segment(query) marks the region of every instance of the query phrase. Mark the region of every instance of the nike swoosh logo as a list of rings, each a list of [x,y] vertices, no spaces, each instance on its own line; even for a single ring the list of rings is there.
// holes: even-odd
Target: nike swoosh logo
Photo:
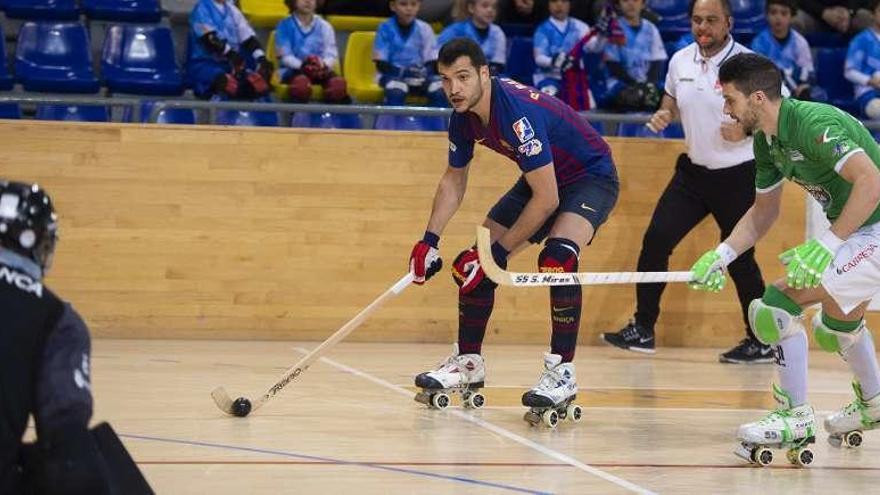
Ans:
[[[826,128],[825,133],[824,131],[822,143],[825,144],[831,141],[836,140],[839,138],[837,137],[830,137],[828,136],[829,128]]]
[[[649,342],[653,341],[653,337],[650,337],[646,338],[641,338],[640,337],[639,342],[643,344]]]
[[[581,206],[582,209],[588,210],[594,212],[596,212],[596,210],[588,206],[584,203],[582,203]]]
[[[562,312],[570,310],[574,308],[574,306],[570,306],[566,307],[554,307],[552,308],[554,312]]]
[[[485,140],[485,138],[483,138],[475,140],[475,144],[482,144]]]

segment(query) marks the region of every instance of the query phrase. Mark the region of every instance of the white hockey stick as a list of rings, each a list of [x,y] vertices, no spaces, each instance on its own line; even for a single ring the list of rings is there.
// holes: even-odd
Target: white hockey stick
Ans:
[[[283,377],[273,385],[258,399],[251,405],[250,401],[242,396],[234,401],[222,386],[213,390],[211,394],[218,408],[229,415],[244,416],[260,408],[269,400],[279,393],[282,389],[308,369],[310,365],[360,325],[385,302],[402,292],[413,280],[413,274],[409,272],[333,334],[298,362],[284,372]],[[241,402],[249,404],[241,410]]]
[[[651,283],[686,282],[692,281],[693,275],[691,271],[669,272],[598,272],[560,273],[522,273],[506,271],[496,264],[491,254],[491,246],[490,231],[482,226],[477,226],[477,248],[481,266],[488,277],[497,284],[524,287],[580,285]]]

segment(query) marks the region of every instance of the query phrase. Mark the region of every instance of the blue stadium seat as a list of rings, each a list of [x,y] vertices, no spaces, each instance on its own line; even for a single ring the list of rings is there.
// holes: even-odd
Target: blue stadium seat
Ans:
[[[41,120],[75,121],[92,122],[109,122],[109,112],[107,107],[103,106],[86,105],[82,106],[54,105],[38,105],[36,112],[36,119]]]
[[[21,113],[19,105],[16,103],[0,103],[0,119],[21,119]]]
[[[735,21],[733,32],[738,42],[748,45],[755,34],[766,27],[765,4],[765,0],[730,0],[732,13]]]
[[[690,30],[690,20],[688,16],[688,12],[689,0],[649,0],[648,6],[662,18],[657,24],[658,29],[663,33],[665,39],[673,39]]]
[[[507,62],[505,69],[505,75],[524,84],[532,85],[534,80],[533,75],[535,71],[534,52],[533,40],[529,37],[510,37]]]
[[[218,110],[215,124],[221,125],[244,126],[279,126],[278,114],[274,112],[256,112],[228,110]]]
[[[109,89],[114,92],[154,95],[180,95],[183,91],[183,76],[176,63],[171,31],[168,27],[133,25],[115,25],[108,28],[104,43],[101,63],[103,76]]]
[[[162,13],[159,0],[80,0],[81,5],[87,17],[91,19],[126,22],[155,23],[160,21]]]
[[[16,49],[15,62],[16,76],[27,91],[39,91],[77,93],[96,93],[99,89],[99,83],[92,70],[88,36],[85,27],[78,23],[40,23],[28,22],[21,25]]]
[[[13,88],[14,80],[8,70],[5,55],[6,54],[5,41],[2,25],[0,25],[0,55],[4,55],[0,60],[0,90],[8,90]]]
[[[337,128],[344,129],[362,129],[362,124],[359,115],[355,114],[314,113],[297,112],[291,118],[290,126],[300,128],[314,128],[333,129]]]
[[[191,125],[196,123],[196,115],[194,109],[176,108],[166,108],[159,112],[156,123],[163,124],[187,124]],[[143,101],[141,105],[139,122],[148,124],[151,111],[156,103],[152,101]],[[133,122],[131,107],[125,107],[122,116],[122,122]]]
[[[852,112],[857,110],[854,100],[853,86],[843,75],[847,49],[843,48],[821,48],[816,51],[816,71],[817,85],[824,89],[828,95],[828,103],[848,111]]]
[[[427,131],[445,131],[447,128],[447,120],[442,117],[404,116],[383,114],[377,116],[374,125],[374,129],[379,130]]]
[[[39,20],[77,20],[79,16],[79,11],[74,0],[3,0],[3,8],[7,17],[16,19]]]

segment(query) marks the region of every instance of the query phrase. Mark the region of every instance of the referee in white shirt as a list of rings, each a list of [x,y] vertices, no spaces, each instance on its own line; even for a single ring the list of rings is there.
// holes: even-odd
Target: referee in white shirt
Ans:
[[[688,151],[678,158],[673,176],[659,200],[644,238],[638,264],[638,271],[667,271],[669,256],[685,235],[710,214],[719,226],[722,240],[728,236],[737,222],[755,200],[755,166],[751,138],[746,136],[740,126],[722,113],[723,103],[718,76],[719,66],[731,56],[749,50],[731,38],[732,17],[729,0],[691,0],[689,11],[695,42],[674,54],[670,62],[661,107],[651,118],[649,126],[658,133],[676,119],[681,119]],[[750,248],[729,265],[728,270],[735,284],[741,305],[746,336],[737,346],[721,355],[720,362],[743,363],[769,363],[773,361],[772,348],[759,343],[748,326],[747,309],[751,301],[762,296],[765,285],[754,257],[754,250]],[[658,317],[664,284],[637,284],[637,309],[633,320],[618,332],[602,334],[602,339],[612,345],[629,350],[654,353],[654,326]]]

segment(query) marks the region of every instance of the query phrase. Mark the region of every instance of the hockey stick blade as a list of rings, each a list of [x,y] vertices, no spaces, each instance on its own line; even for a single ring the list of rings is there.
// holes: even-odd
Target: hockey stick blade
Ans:
[[[224,388],[221,386],[214,389],[211,393],[211,395],[215,403],[220,410],[229,415],[233,415],[233,401],[228,394]]]
[[[567,273],[537,273],[509,272],[498,266],[491,254],[491,244],[490,231],[482,226],[477,226],[477,248],[481,266],[486,275],[497,284],[510,286],[525,287],[580,285],[593,285],[649,283],[689,282],[694,278],[691,271],[669,272],[589,272]]]

